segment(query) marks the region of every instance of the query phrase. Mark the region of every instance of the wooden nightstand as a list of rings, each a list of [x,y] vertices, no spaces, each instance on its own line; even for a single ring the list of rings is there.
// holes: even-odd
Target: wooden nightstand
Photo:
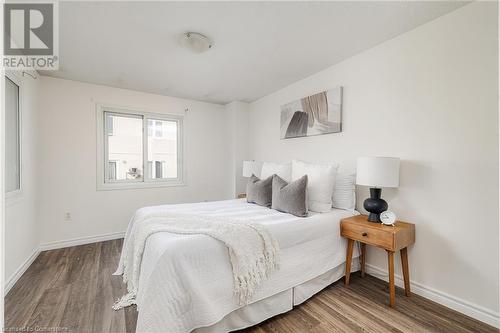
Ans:
[[[350,273],[354,241],[359,241],[361,244],[361,273],[364,278],[365,272],[366,244],[371,245],[385,249],[388,255],[389,284],[390,296],[390,306],[394,308],[395,302],[394,269],[394,253],[399,250],[401,255],[402,267],[406,296],[410,296],[410,289],[409,268],[407,252],[407,247],[415,242],[415,225],[407,222],[397,221],[394,226],[387,226],[380,223],[372,222],[367,221],[367,215],[360,215],[342,219],[340,224],[341,230],[341,236],[346,237],[348,240],[346,259],[345,284],[349,284]]]

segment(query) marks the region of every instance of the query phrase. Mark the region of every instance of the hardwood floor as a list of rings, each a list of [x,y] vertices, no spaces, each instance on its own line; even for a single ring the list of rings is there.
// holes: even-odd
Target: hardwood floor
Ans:
[[[111,275],[118,264],[122,240],[114,240],[105,242],[43,252],[14,286],[5,299],[5,317],[6,331],[24,331],[77,332],[97,332],[130,333],[135,331],[137,313],[134,306],[118,311],[112,310],[111,306],[114,301],[125,293],[126,289],[121,282],[121,277]],[[499,332],[494,328],[416,295],[409,298],[404,296],[404,291],[398,288],[396,308],[392,309],[387,306],[387,283],[368,275],[364,279],[358,274],[352,274],[350,285],[345,287],[341,280],[328,287],[308,301],[289,312],[270,319],[254,327],[240,331],[240,333],[349,332]]]

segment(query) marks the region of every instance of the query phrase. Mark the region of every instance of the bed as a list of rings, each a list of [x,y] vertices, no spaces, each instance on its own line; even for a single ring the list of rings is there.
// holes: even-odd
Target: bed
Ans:
[[[253,204],[247,203],[245,199],[223,201],[148,207],[138,210],[139,214],[149,213],[166,209],[178,213],[202,214],[206,216],[248,218],[256,219],[276,237],[280,246],[280,268],[258,287],[249,304],[242,306],[233,292],[232,270],[226,247],[216,239],[203,235],[184,235],[162,232],[151,235],[147,240],[143,254],[136,302],[138,311],[137,332],[227,332],[251,326],[278,314],[288,311],[343,276],[347,241],[340,237],[339,219],[358,213],[354,211],[334,209],[326,213],[309,213],[308,217],[302,218]],[[358,269],[357,260],[353,261],[352,271]],[[354,258],[358,257],[359,250],[355,249]]]

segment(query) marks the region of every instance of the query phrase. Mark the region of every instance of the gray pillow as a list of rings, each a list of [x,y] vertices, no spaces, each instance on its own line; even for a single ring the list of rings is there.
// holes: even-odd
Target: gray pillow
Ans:
[[[272,189],[273,175],[263,180],[260,179],[254,175],[252,175],[247,184],[246,190],[246,194],[247,202],[256,204],[267,207],[271,207],[272,199]]]
[[[280,177],[274,174],[272,185],[272,209],[291,214],[300,217],[304,217],[308,215],[307,198],[307,189],[308,177],[305,175],[298,179],[290,183],[288,183]]]

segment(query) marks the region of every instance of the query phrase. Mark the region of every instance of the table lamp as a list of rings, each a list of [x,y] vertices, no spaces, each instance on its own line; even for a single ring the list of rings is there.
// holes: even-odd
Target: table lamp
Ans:
[[[399,171],[400,159],[393,157],[359,157],[357,161],[357,169],[356,184],[370,187],[370,198],[365,200],[363,206],[370,213],[367,221],[376,222],[380,222],[380,214],[387,210],[388,206],[387,202],[381,198],[381,189],[385,187],[390,188],[397,188],[399,185]]]

